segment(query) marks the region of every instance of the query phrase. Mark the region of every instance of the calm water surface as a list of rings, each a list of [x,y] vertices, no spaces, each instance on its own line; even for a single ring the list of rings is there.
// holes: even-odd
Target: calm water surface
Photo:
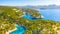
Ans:
[[[42,10],[44,9],[39,9],[39,12],[43,15],[45,19],[48,19],[56,21],[60,21],[60,9],[48,9]]]
[[[60,21],[60,9],[38,9],[38,10],[42,15],[43,16],[45,17],[42,19],[47,19],[56,21]],[[31,20],[32,18],[30,14],[28,14],[23,17]],[[36,19],[35,17],[34,19]]]
[[[60,21],[60,9],[38,9],[38,10],[44,17],[44,19],[48,19],[56,21]],[[11,34],[24,34],[25,30],[24,28],[18,25],[16,26],[17,30],[10,33]],[[26,18],[31,20],[32,18],[30,14],[26,14],[23,18]],[[34,19],[36,19],[35,17]]]
[[[16,25],[17,30],[14,31],[9,34],[24,34],[25,30],[25,28],[20,26],[21,25]]]

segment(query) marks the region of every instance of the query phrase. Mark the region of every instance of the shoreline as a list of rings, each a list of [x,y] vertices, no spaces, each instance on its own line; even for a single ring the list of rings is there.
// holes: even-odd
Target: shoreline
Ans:
[[[12,30],[10,30],[7,32],[5,33],[8,34],[18,29],[16,28]]]

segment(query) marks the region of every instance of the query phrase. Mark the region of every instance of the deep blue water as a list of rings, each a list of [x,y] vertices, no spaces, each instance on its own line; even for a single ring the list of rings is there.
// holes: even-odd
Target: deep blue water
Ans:
[[[55,21],[60,21],[60,9],[38,9],[38,10],[42,15],[43,16],[45,17],[42,19],[47,19]],[[31,20],[33,20],[30,14],[27,14],[23,17]],[[36,19],[35,17],[34,19]]]
[[[48,19],[56,21],[60,21],[60,9],[44,9],[46,10],[42,9],[39,9],[39,11],[44,17],[44,19]]]
[[[60,21],[60,9],[38,9],[38,10],[44,17],[44,19],[48,19],[56,21]],[[10,33],[11,34],[24,34],[25,30],[24,28],[18,25],[16,26],[17,30]],[[26,18],[32,20],[37,18],[33,18],[30,14],[27,14],[22,18]]]

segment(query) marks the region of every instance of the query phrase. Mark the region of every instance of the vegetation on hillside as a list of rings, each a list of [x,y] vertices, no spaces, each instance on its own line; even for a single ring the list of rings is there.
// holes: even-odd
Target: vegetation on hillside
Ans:
[[[24,9],[25,14],[29,14],[33,17],[38,18],[42,18],[40,13],[38,13],[40,12],[35,9],[26,8],[22,8],[23,11]]]
[[[51,20],[30,20],[26,19],[22,18],[24,19],[20,19],[20,24],[23,26],[25,26],[26,30],[25,34],[60,34],[60,22],[56,22]]]
[[[0,34],[4,34],[10,30],[11,30],[15,29],[15,25],[14,25],[16,21],[24,15],[22,11],[22,10],[19,9],[14,7],[10,7],[4,6],[0,6]]]
[[[16,29],[15,24],[21,25],[19,26],[23,26],[27,29],[26,30],[24,34],[60,34],[60,22],[56,22],[51,20],[40,20],[42,19],[30,20],[22,17],[27,13],[31,14],[32,17],[38,17],[38,15],[40,19],[41,18],[41,14],[37,12],[39,11],[32,9],[26,9],[25,12],[25,14],[23,10],[18,8],[5,6],[0,6],[0,34],[4,34],[10,30],[13,30],[15,27]]]
[[[26,9],[26,13],[32,14],[30,15],[37,18],[42,18],[40,13],[36,10],[32,9]]]

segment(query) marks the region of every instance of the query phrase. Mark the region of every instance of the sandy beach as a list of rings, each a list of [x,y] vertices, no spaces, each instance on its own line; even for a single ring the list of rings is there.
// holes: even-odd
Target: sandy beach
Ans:
[[[16,28],[12,30],[10,30],[7,32],[6,33],[6,34],[10,34],[9,33],[14,31],[18,29]]]

